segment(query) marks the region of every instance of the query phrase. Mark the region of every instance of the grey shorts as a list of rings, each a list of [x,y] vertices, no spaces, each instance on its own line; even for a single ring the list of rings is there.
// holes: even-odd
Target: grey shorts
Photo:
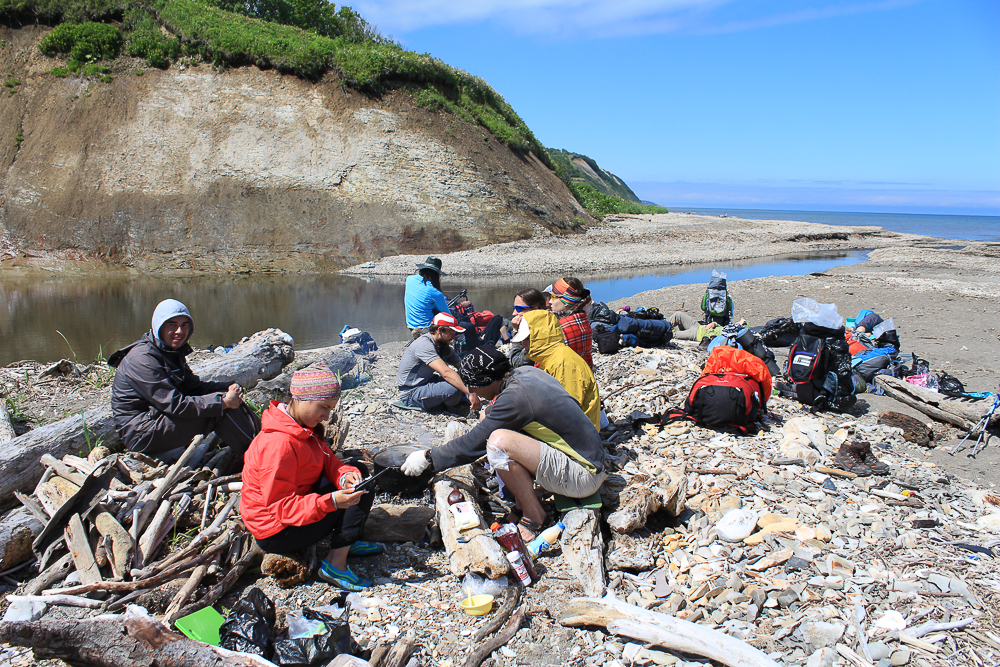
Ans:
[[[543,442],[540,442],[540,459],[535,476],[536,483],[547,491],[573,498],[587,498],[597,491],[607,476],[606,472],[593,474],[582,465],[563,452]]]

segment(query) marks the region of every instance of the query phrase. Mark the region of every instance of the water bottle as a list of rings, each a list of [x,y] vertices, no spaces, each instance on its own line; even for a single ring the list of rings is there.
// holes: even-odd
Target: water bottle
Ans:
[[[537,559],[540,553],[555,544],[565,527],[561,521],[555,525],[541,532],[539,535],[526,545],[530,554],[533,559]]]

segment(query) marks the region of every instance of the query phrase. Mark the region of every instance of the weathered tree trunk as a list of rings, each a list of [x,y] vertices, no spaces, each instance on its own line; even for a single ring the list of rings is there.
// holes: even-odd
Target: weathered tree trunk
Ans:
[[[629,481],[628,486],[621,492],[619,508],[609,516],[608,523],[612,530],[620,534],[630,533],[639,528],[644,527],[649,516],[654,513],[663,510],[675,516],[679,515],[685,508],[687,478],[683,471],[667,469],[656,479],[644,474],[637,475]]]
[[[992,402],[985,401],[966,403],[951,399],[941,394],[912,384],[900,379],[879,374],[876,378],[876,384],[882,388],[887,395],[939,421],[950,423],[965,430],[971,430],[977,422],[983,418],[992,405]],[[991,417],[990,423],[995,424],[1000,418],[1000,410]]]
[[[604,542],[601,532],[598,512],[585,509],[578,509],[568,512],[563,518],[564,530],[561,537],[561,544],[563,555],[572,572],[577,578],[586,596],[591,597],[602,597],[606,590],[606,579],[604,565]]]
[[[32,543],[34,539],[41,531],[43,527],[27,509],[19,508],[7,512],[0,520],[0,571],[12,568],[34,557],[32,550]]]
[[[730,667],[778,667],[778,663],[756,648],[725,633],[658,612],[649,611],[609,596],[601,599],[591,598],[574,598],[563,610],[558,619],[562,625],[571,627],[602,626],[612,633],[674,650],[708,657]]]
[[[99,438],[109,443],[119,441],[112,420],[111,406],[102,406],[86,412],[83,416],[77,415],[40,427],[14,439],[5,445],[5,454],[0,460],[0,510],[10,508],[15,504],[14,491],[30,492],[45,468],[40,463],[41,455],[48,453],[60,460],[64,455],[87,449],[88,434],[91,447]],[[271,378],[278,374],[294,357],[292,337],[277,329],[269,329],[258,333],[226,354],[194,367],[194,372],[204,380],[237,382],[244,385],[252,385],[256,380]]]
[[[243,667],[273,667],[273,663],[253,655],[234,652],[191,640],[167,630],[139,608],[130,607],[125,615],[82,620],[44,618],[36,622],[19,622],[0,624],[0,641],[32,648],[37,659],[63,659],[72,664],[97,667],[186,667],[190,665],[234,666]]]
[[[434,484],[435,498],[438,522],[445,548],[450,557],[450,570],[459,578],[469,571],[481,573],[493,579],[509,572],[510,566],[504,551],[493,537],[479,509],[470,465],[453,468],[446,472],[442,478]],[[448,495],[456,488],[471,502],[479,516],[479,527],[459,532],[456,527],[448,500]]]

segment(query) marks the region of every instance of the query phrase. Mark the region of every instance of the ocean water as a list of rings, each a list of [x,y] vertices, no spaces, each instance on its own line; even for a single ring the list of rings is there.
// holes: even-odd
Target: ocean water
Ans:
[[[807,211],[699,208],[676,208],[674,212],[683,212],[766,220],[791,220],[844,226],[867,225],[878,226],[892,232],[918,234],[942,238],[978,241],[1000,242],[1000,216],[949,215],[886,213]]]

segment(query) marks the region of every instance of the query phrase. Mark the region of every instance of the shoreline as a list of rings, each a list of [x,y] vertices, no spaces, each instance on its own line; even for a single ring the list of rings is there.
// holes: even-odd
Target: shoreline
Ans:
[[[599,271],[641,270],[819,252],[842,252],[871,251],[890,248],[933,248],[943,246],[975,247],[988,246],[987,242],[968,241],[890,232],[875,226],[843,226],[794,221],[754,220],[680,213],[654,215],[623,215],[606,217],[604,222],[579,235],[556,235],[546,232],[529,239],[440,255],[449,276],[591,273]],[[387,257],[344,269],[341,274],[366,277],[409,275],[426,254]]]

